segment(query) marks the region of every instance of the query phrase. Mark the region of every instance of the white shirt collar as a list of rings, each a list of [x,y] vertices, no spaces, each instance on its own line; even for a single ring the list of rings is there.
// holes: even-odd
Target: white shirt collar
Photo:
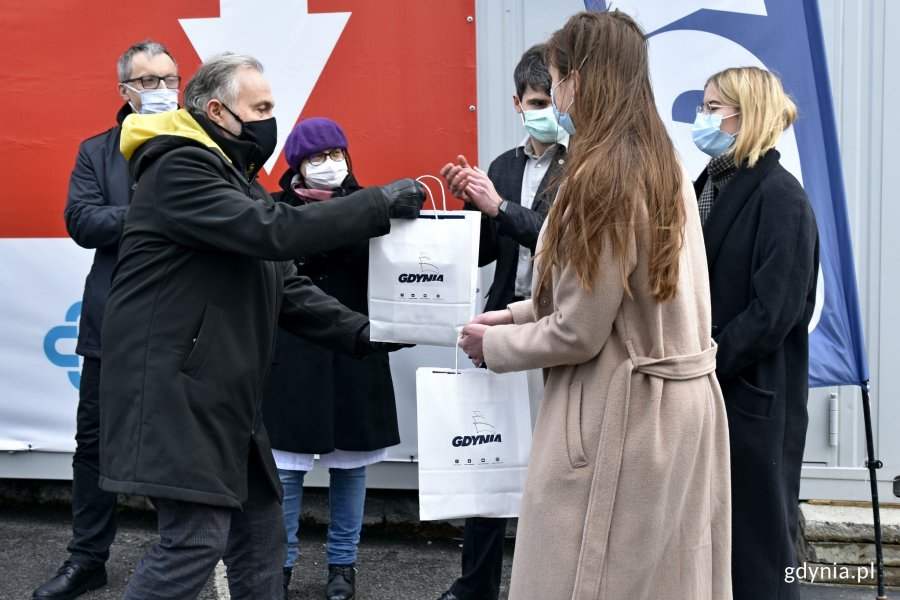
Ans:
[[[531,136],[526,135],[517,147],[517,156],[520,149],[525,152],[527,156],[535,158],[542,158],[535,154],[533,147]],[[557,145],[561,146],[567,150],[569,142],[570,136],[566,135],[560,142],[557,142],[548,146],[548,153]]]

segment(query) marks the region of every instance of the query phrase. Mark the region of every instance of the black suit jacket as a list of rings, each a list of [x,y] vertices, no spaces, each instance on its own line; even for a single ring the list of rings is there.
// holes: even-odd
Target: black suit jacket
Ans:
[[[129,104],[125,104],[117,115],[117,125],[103,133],[86,140],[80,145],[74,169],[71,174],[64,216],[68,232],[76,243],[84,248],[95,249],[93,263],[86,279],[78,331],[76,354],[99,359],[101,355],[100,339],[102,322],[123,228],[124,219],[133,194],[133,180],[126,161],[119,148],[121,122],[133,112]]]
[[[710,283],[713,335],[718,344],[716,372],[723,391],[728,419],[731,446],[733,529],[733,587],[735,600],[797,598],[797,586],[784,582],[784,569],[794,565],[800,473],[807,426],[808,364],[808,325],[814,309],[818,261],[818,239],[815,219],[806,194],[796,179],[779,164],[779,152],[771,150],[752,168],[741,167],[717,197],[704,228]],[[705,170],[695,184],[698,195],[708,177]]]
[[[496,260],[495,275],[485,303],[485,311],[504,309],[514,298],[516,276],[520,245],[528,247],[534,252],[541,227],[555,196],[565,162],[565,148],[558,146],[537,192],[531,210],[521,206],[521,198],[523,175],[528,158],[522,147],[514,148],[503,153],[490,164],[488,174],[498,193],[508,204],[506,212],[500,212],[495,219],[482,214],[479,254],[479,266],[484,266]],[[476,210],[472,206],[466,205],[467,209]]]

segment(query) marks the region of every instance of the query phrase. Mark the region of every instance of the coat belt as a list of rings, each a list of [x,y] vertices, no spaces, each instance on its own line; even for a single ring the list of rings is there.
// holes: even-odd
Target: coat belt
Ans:
[[[633,371],[669,380],[689,380],[707,375],[715,371],[716,365],[715,359],[717,350],[715,342],[706,350],[694,354],[668,357],[659,359],[637,356],[630,340],[626,344],[633,367]]]
[[[629,357],[614,373],[610,384],[600,436],[584,527],[584,532],[572,600],[596,600],[599,596],[603,567],[605,563],[612,517],[624,447],[631,392],[632,378],[635,372],[666,380],[686,380],[707,377],[715,371],[716,363],[715,359],[717,347],[715,342],[706,350],[697,353],[656,359],[637,355],[631,341],[627,340],[625,344]]]

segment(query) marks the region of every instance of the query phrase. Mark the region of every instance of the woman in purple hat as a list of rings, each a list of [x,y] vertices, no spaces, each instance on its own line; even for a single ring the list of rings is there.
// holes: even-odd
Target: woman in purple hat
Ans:
[[[359,361],[279,330],[273,364],[264,397],[264,418],[284,491],[283,507],[289,550],[284,567],[284,594],[287,599],[292,569],[298,558],[298,532],[304,475],[314,467],[314,454],[320,454],[319,465],[330,469],[330,517],[327,536],[328,577],[325,592],[326,600],[349,600],[355,597],[355,565],[364,509],[366,466],[385,459],[387,447],[400,443],[392,379],[387,352],[376,352]],[[290,167],[280,180],[281,191],[273,194],[274,199],[295,205],[324,201],[362,189],[353,176],[346,135],[336,122],[325,118],[308,118],[295,125],[285,144],[285,157]],[[368,242],[363,240],[327,253],[295,258],[298,273],[310,277],[317,286],[352,309],[367,314]]]

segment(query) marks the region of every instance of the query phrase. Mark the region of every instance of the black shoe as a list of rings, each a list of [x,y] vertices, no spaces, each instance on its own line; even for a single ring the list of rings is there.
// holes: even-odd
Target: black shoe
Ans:
[[[88,591],[100,588],[107,584],[107,573],[104,565],[92,568],[85,567],[73,562],[66,561],[53,577],[34,590],[32,598],[36,600],[71,600]]]
[[[283,570],[283,586],[284,600],[288,600],[289,596],[289,585],[291,581],[292,575],[292,568],[286,567]]]
[[[440,596],[438,600],[461,600],[458,596],[454,594],[449,590]]]
[[[328,581],[325,587],[325,595],[326,600],[353,600],[355,597],[355,564],[348,565],[328,565]]]

